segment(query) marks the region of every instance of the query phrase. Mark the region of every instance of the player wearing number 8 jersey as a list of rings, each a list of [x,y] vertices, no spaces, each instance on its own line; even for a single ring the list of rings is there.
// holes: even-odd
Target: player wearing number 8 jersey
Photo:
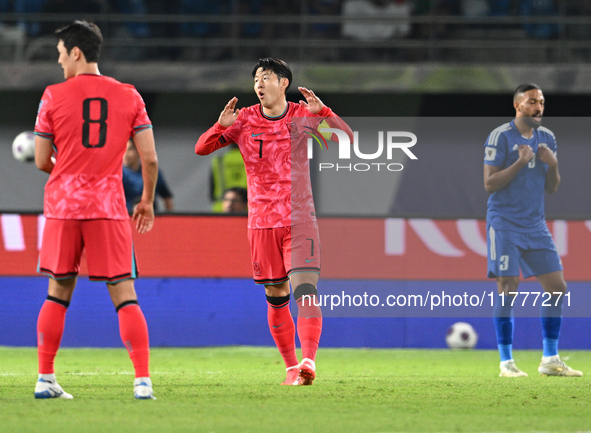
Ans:
[[[122,190],[122,157],[122,147],[111,144],[126,141],[132,134],[152,128],[142,98],[133,86],[120,83],[112,78],[97,74],[83,73],[69,79],[63,83],[47,87],[42,97],[35,129],[36,136],[53,141],[57,162],[45,187],[44,213],[47,218],[74,219],[100,219],[129,220],[124,195],[120,194]]]
[[[493,317],[501,359],[500,376],[505,377],[528,376],[516,367],[512,355],[514,321],[512,311],[515,294],[518,290],[520,269],[525,278],[536,276],[544,291],[552,295],[549,302],[542,302],[540,313],[543,337],[543,357],[538,370],[541,375],[572,376],[582,376],[581,372],[571,369],[558,357],[558,342],[562,318],[562,302],[567,289],[561,261],[545,221],[544,208],[544,192],[551,194],[557,190],[560,180],[556,155],[556,138],[550,130],[541,126],[545,100],[541,90],[536,84],[522,84],[514,91],[514,107],[517,115],[514,120],[497,128],[489,135],[484,148],[484,183],[486,191],[491,194],[488,200],[487,221],[488,278],[496,278],[499,296],[495,302]]]
[[[265,285],[268,305],[268,322],[271,333],[285,363],[287,375],[284,385],[310,385],[315,377],[315,359],[321,333],[322,323],[320,308],[314,305],[320,268],[320,246],[310,180],[309,162],[307,157],[305,131],[316,130],[325,118],[330,127],[342,129],[352,138],[351,129],[310,90],[300,87],[300,91],[306,100],[297,104],[286,101],[286,92],[292,81],[291,69],[284,61],[271,58],[259,59],[252,73],[255,92],[260,100],[260,104],[236,110],[237,98],[230,100],[220,115],[217,123],[199,138],[195,148],[197,154],[206,155],[231,143],[237,144],[244,160],[247,175],[248,195],[248,232],[255,283]],[[297,332],[302,348],[302,362],[298,362],[295,349],[295,337],[296,331],[289,307],[290,295],[290,282],[298,308]]]
[[[57,31],[59,59],[66,82],[47,87],[42,97],[35,127],[36,141],[35,159],[38,168],[50,174],[45,188],[44,213],[46,219],[38,265],[39,272],[50,277],[47,298],[39,314],[37,329],[38,335],[39,377],[35,391],[35,398],[73,398],[55,382],[54,361],[63,333],[65,317],[76,283],[82,251],[86,252],[90,280],[106,282],[118,315],[122,340],[128,350],[135,369],[134,394],[136,398],[145,399],[153,398],[149,369],[149,342],[146,321],[137,301],[133,280],[137,275],[130,227],[122,183],[122,162],[128,139],[133,136],[142,161],[144,184],[143,196],[133,213],[137,231],[144,233],[151,229],[154,221],[153,199],[158,166],[151,124],[142,99],[134,87],[100,75],[97,63],[103,38],[97,26],[82,20]]]

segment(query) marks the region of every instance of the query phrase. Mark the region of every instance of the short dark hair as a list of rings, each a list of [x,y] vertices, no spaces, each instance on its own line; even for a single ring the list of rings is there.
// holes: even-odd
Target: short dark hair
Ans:
[[[259,59],[253,70],[252,74],[253,78],[254,78],[259,68],[261,68],[265,71],[270,71],[276,74],[279,79],[284,78],[288,79],[288,84],[285,90],[286,93],[292,82],[292,73],[290,67],[282,60],[268,57],[266,58]]]
[[[224,191],[223,196],[225,196],[227,192],[232,192],[238,195],[242,199],[244,203],[248,203],[247,194],[247,189],[240,187],[233,187]]]
[[[541,90],[541,88],[537,85],[533,83],[526,83],[518,86],[515,91],[513,96],[513,100],[516,101],[519,95],[534,89]]]
[[[103,39],[101,32],[96,24],[77,20],[65,27],[58,29],[55,33],[59,39],[63,41],[64,46],[69,54],[73,47],[78,47],[84,55],[87,62],[90,63],[97,62],[99,58]]]

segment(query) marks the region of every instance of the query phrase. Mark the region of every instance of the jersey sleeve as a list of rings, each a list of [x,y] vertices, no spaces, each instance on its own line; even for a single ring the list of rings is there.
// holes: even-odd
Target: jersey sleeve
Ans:
[[[134,135],[143,130],[150,128],[152,128],[152,124],[147,113],[144,100],[136,89],[132,87],[132,92],[134,96],[136,103],[137,108],[136,117],[133,126],[133,135]]]
[[[224,127],[217,122],[203,134],[199,138],[195,146],[195,153],[199,155],[208,155],[216,150],[233,143],[237,143],[242,123],[240,117],[229,127]]]
[[[486,141],[484,148],[484,164],[493,166],[502,167],[505,162],[507,151],[507,140],[505,134],[501,134],[495,137],[495,139],[491,141],[491,135],[492,137],[496,130],[489,135]]]
[[[46,88],[42,96],[39,106],[34,130],[34,134],[47,139],[53,139],[54,132],[53,127],[53,123],[50,116],[52,101],[52,95],[50,89]]]
[[[553,132],[552,134],[549,134],[548,144],[549,148],[553,151],[556,156],[557,153],[557,145],[556,138]]]

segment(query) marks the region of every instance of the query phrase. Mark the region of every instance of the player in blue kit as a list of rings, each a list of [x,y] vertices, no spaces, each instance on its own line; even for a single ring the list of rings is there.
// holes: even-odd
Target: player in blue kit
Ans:
[[[514,120],[497,128],[489,135],[484,147],[484,187],[491,194],[488,200],[487,219],[488,278],[496,278],[499,296],[495,301],[493,317],[501,360],[500,377],[519,377],[528,375],[517,368],[512,357],[512,348],[514,324],[512,311],[513,297],[518,288],[520,267],[524,278],[535,276],[545,292],[551,294],[550,300],[542,303],[540,314],[543,338],[543,356],[538,371],[543,375],[579,377],[583,374],[567,366],[558,356],[558,342],[562,318],[562,302],[567,289],[561,261],[545,221],[544,206],[544,192],[551,194],[557,191],[560,180],[556,150],[557,146],[554,134],[548,129],[541,126],[545,100],[541,89],[536,84],[522,84],[515,90],[513,104],[517,114]]]

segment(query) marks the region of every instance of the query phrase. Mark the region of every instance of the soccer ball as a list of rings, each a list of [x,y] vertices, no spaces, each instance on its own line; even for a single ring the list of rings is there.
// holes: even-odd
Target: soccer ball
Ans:
[[[463,349],[469,349],[474,348],[478,340],[478,335],[470,324],[465,322],[457,322],[447,329],[446,336],[446,342],[449,348],[456,349],[460,348]]]
[[[33,162],[35,158],[35,137],[34,133],[29,131],[25,131],[17,135],[12,144],[12,150],[14,158],[18,161],[23,163],[28,162]]]

